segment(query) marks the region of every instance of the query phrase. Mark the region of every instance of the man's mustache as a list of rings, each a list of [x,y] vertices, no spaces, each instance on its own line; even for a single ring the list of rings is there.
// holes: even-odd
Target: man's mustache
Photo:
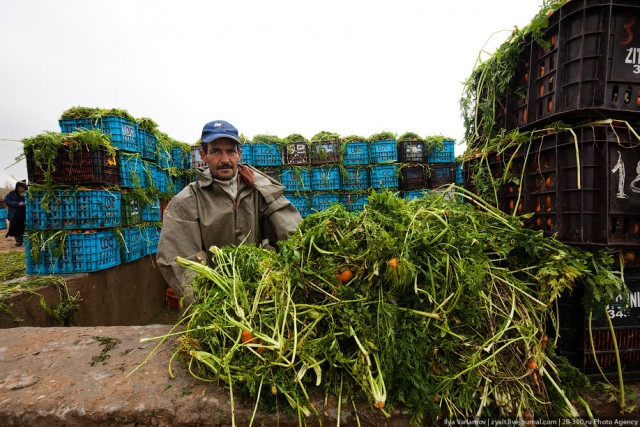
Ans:
[[[233,169],[233,166],[228,164],[223,164],[225,165],[221,165],[216,169]]]

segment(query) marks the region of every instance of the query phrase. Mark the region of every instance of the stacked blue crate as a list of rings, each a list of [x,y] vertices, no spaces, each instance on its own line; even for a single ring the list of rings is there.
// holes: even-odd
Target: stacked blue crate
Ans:
[[[120,264],[120,251],[117,240],[115,231],[110,230],[84,234],[69,234],[68,238],[73,267],[73,272],[91,272],[98,271],[113,267]]]
[[[121,195],[119,191],[96,190],[86,190],[66,189],[68,190],[39,191],[29,192],[26,201],[26,228],[30,230],[78,230],[97,229],[118,227],[121,222]]]
[[[397,174],[398,166],[395,164],[379,164],[371,166],[369,175],[370,179],[371,187],[375,189],[398,189],[398,178]]]
[[[54,239],[53,237],[54,231],[41,235],[39,240],[32,235],[25,235],[25,242],[26,268],[26,273],[30,275],[69,274],[74,272],[69,243],[69,239]]]
[[[75,132],[81,129],[99,129],[104,133],[110,135],[113,146],[121,151],[136,152],[140,152],[140,146],[138,136],[138,129],[137,124],[128,119],[116,116],[105,116],[107,117],[93,118],[59,119],[59,125],[62,133],[68,133]]]
[[[122,262],[126,263],[134,261],[147,255],[147,243],[143,236],[143,230],[139,227],[131,227],[122,230],[122,243],[121,256]]]
[[[149,225],[144,228],[143,234],[143,238],[146,243],[146,255],[152,255],[156,253],[161,231],[161,227],[154,225]]]
[[[0,230],[7,229],[7,218],[8,212],[6,208],[0,208]]]

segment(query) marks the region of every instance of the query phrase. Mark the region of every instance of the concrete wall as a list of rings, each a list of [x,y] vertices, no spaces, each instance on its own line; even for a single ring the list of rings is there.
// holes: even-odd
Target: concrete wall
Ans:
[[[66,280],[70,295],[78,294],[81,300],[79,310],[73,314],[72,326],[120,326],[148,324],[165,306],[165,293],[167,286],[155,262],[155,256],[147,256],[136,261],[98,272],[67,275],[60,275]],[[59,290],[54,286],[35,289],[37,295],[26,293],[18,294],[9,299],[11,315],[0,311],[0,328],[7,328],[19,326],[34,326],[38,327],[59,326],[55,318],[46,314],[40,304],[40,294],[44,299],[49,307],[54,307],[60,299]],[[16,323],[15,317],[21,318],[22,322]]]

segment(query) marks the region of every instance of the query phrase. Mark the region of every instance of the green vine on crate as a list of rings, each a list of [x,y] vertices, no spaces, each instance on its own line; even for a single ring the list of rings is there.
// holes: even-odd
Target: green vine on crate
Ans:
[[[315,160],[324,162],[328,160],[331,153],[337,156],[341,140],[339,134],[325,131],[322,131],[315,134],[311,139],[311,144],[313,148],[313,157]],[[328,144],[332,147],[330,149]]]
[[[138,128],[146,131],[158,137],[158,133],[160,133],[158,129],[158,124],[153,120],[149,118],[144,117],[142,118],[138,118],[134,120],[138,124]]]
[[[397,142],[425,142],[425,138],[422,137],[416,133],[412,132],[406,132],[397,138]]]
[[[528,25],[520,29],[516,27],[508,39],[483,63],[480,55],[488,52],[483,49],[477,59],[473,72],[465,82],[462,96],[460,100],[460,107],[465,129],[464,139],[468,147],[474,147],[482,144],[482,140],[496,135],[500,129],[496,129],[496,107],[503,98],[512,91],[512,85],[519,63],[519,56],[528,36],[542,46],[550,45],[543,38],[544,31],[548,26],[549,16],[563,5],[568,0],[545,0],[540,10]]]
[[[453,138],[446,137],[442,135],[430,135],[425,138],[424,141],[425,142],[424,147],[425,152],[430,152],[434,150],[442,150],[444,147],[444,141],[454,141]]]
[[[367,141],[373,142],[391,140],[395,140],[397,136],[393,133],[389,131],[384,131],[370,135],[370,136]]]
[[[74,106],[64,111],[60,117],[61,120],[87,118],[98,120],[105,117],[119,117],[134,122],[136,121],[132,115],[127,110],[115,108],[110,109],[78,106]]]
[[[282,139],[277,136],[273,135],[263,134],[258,134],[253,137],[251,142],[255,144],[257,143],[272,144],[277,144],[278,146],[282,145]]]

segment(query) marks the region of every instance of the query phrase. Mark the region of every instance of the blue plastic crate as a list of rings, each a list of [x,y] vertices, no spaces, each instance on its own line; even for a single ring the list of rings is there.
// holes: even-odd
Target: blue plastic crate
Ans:
[[[154,226],[146,226],[142,234],[143,239],[146,243],[146,255],[151,255],[156,253],[161,231],[160,227]]]
[[[7,220],[5,219],[0,219],[0,230],[4,230],[8,228],[7,224]]]
[[[298,211],[303,218],[310,214],[310,202],[308,197],[304,194],[286,194],[285,196]]]
[[[30,191],[28,197],[26,197],[25,212],[26,217],[25,220],[25,230],[41,230],[49,228],[50,212],[43,205],[43,200],[44,192],[40,191],[38,192]]]
[[[341,176],[341,189],[349,191],[356,190],[364,190],[370,187],[369,171],[367,167],[347,167],[344,171]]]
[[[375,189],[388,188],[398,188],[398,178],[396,175],[397,165],[393,164],[387,164],[385,165],[376,165],[371,167],[370,172],[370,179],[371,187]]]
[[[369,146],[368,142],[362,141],[364,142],[350,142],[346,143],[344,148],[343,165],[365,165],[369,163]]]
[[[190,184],[189,179],[185,176],[178,176],[180,177],[176,177],[173,179],[174,187],[174,194],[177,194]]]
[[[106,116],[108,117],[96,118],[63,119],[58,121],[62,133],[69,133],[74,132],[80,129],[99,129],[104,133],[110,135],[113,146],[123,151],[136,152],[140,152],[140,146],[137,134],[137,125],[130,120],[115,116]]]
[[[340,195],[340,203],[345,207],[347,211],[352,212],[359,212],[363,210],[365,205],[368,203],[368,197],[366,193],[344,193]]]
[[[121,260],[117,239],[115,231],[110,230],[83,234],[70,234],[68,238],[73,267],[73,272],[89,272],[98,271],[119,265]]]
[[[184,160],[184,151],[179,147],[172,147],[170,151],[170,167],[175,168],[179,170],[183,170]]]
[[[330,205],[335,203],[339,203],[339,195],[336,193],[313,193],[311,196],[311,209],[314,211],[321,211],[326,209],[330,207]]]
[[[397,162],[397,149],[396,140],[382,140],[373,142],[370,145],[369,159],[371,164],[375,164],[389,162]]]
[[[253,143],[253,165],[261,167],[268,166],[274,167],[282,165],[282,151],[280,145],[276,143]]]
[[[281,172],[280,181],[285,187],[285,192],[292,192],[307,191],[311,190],[311,173],[309,168],[297,167],[283,167]]]
[[[8,215],[8,212],[6,208],[0,208],[0,220],[7,219]]]
[[[241,163],[244,164],[250,165],[254,165],[254,153],[253,144],[249,143],[250,142],[246,142],[242,144],[241,145]]]
[[[157,149],[157,138],[151,133],[144,129],[138,129],[138,138],[140,142],[140,148],[139,152],[142,152],[142,158],[153,162],[157,161],[158,156]]]
[[[143,231],[138,227],[133,227],[131,228],[122,229],[122,235],[123,241],[121,254],[121,258],[124,263],[132,262],[145,256],[147,251],[147,243],[145,239],[143,239]]]
[[[154,187],[161,193],[168,193],[174,191],[173,182],[171,181],[169,173],[165,170],[156,165],[151,163],[149,167],[151,171],[152,181],[149,185]]]
[[[142,161],[140,154],[128,154],[123,152],[119,154],[120,158],[120,169],[121,187],[128,188],[146,188],[146,174],[143,172]]]
[[[456,170],[455,183],[459,185],[463,185],[464,183],[464,179],[462,163],[457,163],[456,166]]]
[[[38,249],[39,257],[37,261],[32,256],[34,245],[41,243],[32,242],[31,236],[25,235],[26,273],[30,275],[63,274],[69,274],[74,272],[69,247],[68,239],[60,240],[48,240]],[[60,244],[64,245],[63,250],[58,250]]]
[[[455,161],[455,142],[452,140],[444,140],[442,148],[431,149],[428,154],[427,159],[427,163],[450,163]]]
[[[157,148],[157,164],[162,168],[169,168],[172,166],[171,153],[170,149],[164,149],[162,146],[158,145]]]
[[[340,190],[340,169],[336,166],[318,166],[316,167],[312,167],[311,184],[312,190],[323,191]]]
[[[428,189],[419,189],[417,190],[412,190],[402,191],[402,197],[407,200],[412,200],[424,197],[429,191]]]
[[[73,196],[77,201],[77,228],[82,229],[95,229],[115,227],[121,225],[121,193],[116,191],[94,190],[79,190],[74,192]]]
[[[39,230],[50,229],[54,230],[67,229],[95,229],[116,227],[121,224],[121,194],[117,191],[93,190],[71,190],[55,190],[48,193],[43,191],[31,192],[26,202],[26,228],[30,230]]]
[[[143,205],[141,210],[142,214],[141,217],[143,222],[157,222],[161,220],[161,216],[160,201],[158,197],[152,204]]]

